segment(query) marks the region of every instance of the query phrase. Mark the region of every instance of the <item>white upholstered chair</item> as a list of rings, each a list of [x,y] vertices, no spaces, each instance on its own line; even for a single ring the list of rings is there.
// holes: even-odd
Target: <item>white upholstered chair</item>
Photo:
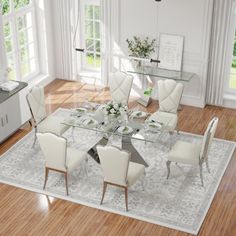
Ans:
[[[209,123],[207,128],[204,134],[204,136],[201,144],[197,144],[181,141],[177,141],[175,145],[172,148],[168,156],[168,160],[166,164],[168,172],[167,177],[168,180],[170,173],[170,166],[171,162],[181,163],[186,164],[195,165],[199,165],[200,171],[200,172],[201,183],[203,187],[203,184],[202,166],[205,161],[208,172],[210,173],[210,171],[208,161],[208,152],[217,127],[218,122],[218,118],[214,117]]]
[[[152,120],[157,121],[164,124],[169,131],[172,132],[176,129],[178,118],[177,112],[182,95],[184,86],[182,84],[170,79],[165,79],[167,80],[159,80],[158,83],[158,88],[159,106],[159,110],[151,115],[149,119]]]
[[[130,162],[130,155],[127,151],[118,149],[117,147],[109,146],[101,146],[97,145],[97,150],[104,175],[103,190],[102,198],[100,203],[102,204],[107,186],[108,184],[123,188],[125,191],[125,195],[126,209],[128,212],[128,187],[135,183],[139,178],[145,176],[145,166],[143,165],[132,162]]]
[[[46,113],[45,103],[44,90],[42,87],[34,87],[29,93],[27,96],[27,100],[30,110],[32,117],[33,125],[35,129],[35,137],[33,145],[34,146],[36,139],[36,133],[39,132],[41,133],[46,132],[51,132],[56,134],[61,135],[70,127],[62,124],[61,123],[63,122],[64,118],[51,115],[47,116]]]
[[[65,177],[66,189],[67,196],[68,194],[68,173],[72,171],[77,167],[80,165],[84,167],[87,173],[86,164],[88,158],[88,154],[86,152],[75,149],[74,149],[67,147],[67,140],[63,137],[58,136],[52,133],[36,133],[37,137],[46,162],[45,165],[45,178],[44,185],[43,189],[45,189],[48,177],[49,170],[51,170],[59,172],[64,173]]]
[[[133,81],[133,76],[127,74],[123,72],[117,72],[111,74],[109,80],[109,85],[112,98],[113,101],[117,103],[121,102],[122,103],[128,104],[128,100],[130,95],[131,90]]]

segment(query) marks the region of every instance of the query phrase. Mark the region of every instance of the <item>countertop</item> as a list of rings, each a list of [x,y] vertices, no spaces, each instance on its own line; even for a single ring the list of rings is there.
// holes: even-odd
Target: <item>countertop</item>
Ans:
[[[0,89],[0,104],[7,100],[8,99],[12,96],[17,93],[23,89],[28,86],[28,83],[19,81],[16,82],[19,82],[19,86],[13,90],[9,92],[5,91],[4,91]]]

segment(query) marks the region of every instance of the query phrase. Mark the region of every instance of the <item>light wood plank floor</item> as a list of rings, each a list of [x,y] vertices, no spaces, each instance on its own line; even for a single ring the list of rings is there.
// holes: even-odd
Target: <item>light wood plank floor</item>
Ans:
[[[75,204],[70,202],[49,197],[43,195],[2,184],[0,184],[0,236],[17,235],[100,235],[142,235],[173,236],[185,236],[189,234],[133,219]],[[231,236],[236,235],[236,155],[235,153],[225,173],[211,206],[200,230],[199,235],[216,236]],[[207,106],[203,109],[186,106],[183,106],[183,110],[179,114],[179,128],[180,130],[197,134],[203,134],[208,123],[213,116],[218,116],[220,120],[216,134],[216,137],[229,140],[236,141],[236,110],[211,106]],[[59,80],[56,80],[46,87],[46,94],[47,110],[49,114],[59,107],[76,107],[81,102],[88,98],[92,101],[99,102],[104,102],[110,99],[109,90],[101,87]],[[31,130],[30,125],[26,125],[18,131],[0,146],[0,154],[2,154]],[[150,112],[156,111],[158,105],[154,101],[147,109]],[[146,109],[136,104],[135,99],[131,99],[130,108],[137,106],[144,111]]]

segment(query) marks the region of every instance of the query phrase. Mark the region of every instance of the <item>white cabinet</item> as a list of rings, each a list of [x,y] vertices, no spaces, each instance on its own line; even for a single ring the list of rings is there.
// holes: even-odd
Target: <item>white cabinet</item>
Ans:
[[[0,104],[0,143],[17,130],[25,123],[30,119],[30,114],[28,106],[26,100],[26,95],[28,90],[27,87],[20,91],[10,97]]]

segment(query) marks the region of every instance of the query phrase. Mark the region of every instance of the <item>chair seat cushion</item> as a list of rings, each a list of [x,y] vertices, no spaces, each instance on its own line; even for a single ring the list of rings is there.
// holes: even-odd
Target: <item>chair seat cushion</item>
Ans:
[[[127,179],[128,186],[129,186],[135,183],[141,176],[145,174],[145,166],[137,163],[131,162],[129,162],[129,166],[128,170]]]
[[[73,148],[67,148],[67,154],[66,165],[69,171],[73,170],[75,168],[81,164],[81,162],[82,162],[87,159],[87,153],[85,151],[81,151]]]
[[[174,145],[169,153],[168,160],[185,164],[198,165],[199,163],[199,157],[201,149],[201,145],[199,144],[195,144],[182,141],[177,141],[175,145]]]
[[[70,127],[62,124],[62,122],[65,120],[63,119],[65,118],[61,117],[51,115],[47,117],[37,125],[37,132],[43,133],[46,132],[51,132],[58,135],[61,135]]]
[[[166,126],[167,130],[172,131],[174,131],[177,125],[178,118],[177,115],[178,114],[172,113],[158,111],[154,113],[149,117],[149,120],[153,120],[164,124]]]

